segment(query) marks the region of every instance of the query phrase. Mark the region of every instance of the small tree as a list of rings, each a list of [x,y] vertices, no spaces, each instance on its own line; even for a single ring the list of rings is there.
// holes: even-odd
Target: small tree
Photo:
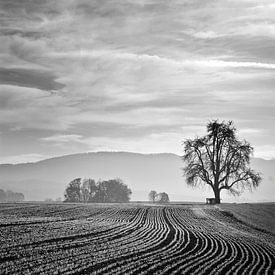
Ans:
[[[149,201],[154,202],[152,203],[156,202],[158,194],[157,193],[155,190],[154,190],[150,191],[150,193],[148,195]]]
[[[94,196],[95,193],[97,188],[96,185],[95,181],[92,179],[84,179],[80,187],[81,191],[81,201],[84,202],[93,202]]]
[[[77,178],[70,182],[65,191],[65,202],[80,202],[81,200],[81,178]]]
[[[86,185],[87,190],[88,188],[89,197],[88,202],[95,202],[95,195],[98,189],[98,186],[94,179],[89,179],[91,178],[84,180],[83,184]]]
[[[158,194],[158,202],[163,203],[169,203],[169,197],[167,193],[163,192],[162,192]]]
[[[214,193],[216,203],[220,203],[220,192],[223,190],[227,190],[237,196],[243,188],[255,188],[259,185],[261,178],[259,174],[248,167],[253,150],[253,149],[247,141],[240,141],[236,136],[236,131],[232,121],[226,122],[219,122],[215,120],[207,124],[207,134],[202,137],[198,137],[192,140],[188,138],[184,143],[184,150],[183,161],[185,162],[184,173],[186,178],[187,184],[194,186],[207,184],[211,187]]]

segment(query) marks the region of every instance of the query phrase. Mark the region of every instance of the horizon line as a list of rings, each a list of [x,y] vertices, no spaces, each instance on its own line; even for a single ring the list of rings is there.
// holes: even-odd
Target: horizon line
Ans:
[[[101,151],[91,151],[75,153],[61,155],[45,157],[45,158],[35,161],[20,162],[10,163],[0,163],[0,167],[2,165],[12,165],[29,164],[33,164],[38,163],[49,160],[60,158],[68,156],[82,155],[87,154],[107,153],[124,153],[142,155],[148,155],[146,156],[153,155],[174,155],[180,157],[181,157],[181,155],[171,152],[147,153],[137,152],[133,151],[129,151],[109,150],[104,151],[100,150]],[[275,158],[268,159],[260,157],[253,157],[252,155],[252,159],[260,159],[266,161],[274,161],[275,159]]]

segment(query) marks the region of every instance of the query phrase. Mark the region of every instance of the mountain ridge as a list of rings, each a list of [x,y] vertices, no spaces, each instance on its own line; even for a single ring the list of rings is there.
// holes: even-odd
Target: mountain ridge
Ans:
[[[98,154],[127,154],[132,155],[151,156],[157,156],[168,155],[175,156],[180,158],[181,156],[177,154],[173,153],[166,152],[160,153],[142,153],[127,151],[96,151],[94,152],[85,152],[81,153],[69,154],[51,157],[47,158],[37,161],[28,162],[16,163],[0,163],[0,167],[3,166],[16,166],[16,165],[41,163],[52,160],[59,159],[67,157],[81,156],[85,155]],[[258,160],[268,162],[274,162],[275,164],[275,159],[266,159],[257,157],[253,157],[252,160]]]
[[[69,154],[51,157],[47,158],[37,161],[26,162],[16,163],[0,163],[0,166],[13,166],[25,164],[29,164],[40,163],[51,160],[60,159],[66,157],[70,157],[87,155],[96,154],[126,154],[133,155],[150,156],[155,155],[153,156],[164,155],[171,155],[179,157],[181,156],[174,153],[170,153],[166,152],[162,153],[141,153],[126,151],[97,151],[95,152],[85,152],[81,153]]]

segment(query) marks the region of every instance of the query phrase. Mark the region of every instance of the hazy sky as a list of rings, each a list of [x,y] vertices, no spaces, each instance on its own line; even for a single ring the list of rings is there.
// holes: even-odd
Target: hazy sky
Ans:
[[[194,0],[176,0],[172,1],[150,0],[87,1],[77,0],[0,0],[0,162],[16,162],[37,160],[52,156],[81,152],[104,150],[146,152],[167,152],[182,153],[181,143],[183,139],[203,134],[208,121],[216,118],[233,120],[239,131],[239,136],[251,142],[255,149],[255,157],[275,158],[275,4],[274,0],[218,0],[214,1]]]

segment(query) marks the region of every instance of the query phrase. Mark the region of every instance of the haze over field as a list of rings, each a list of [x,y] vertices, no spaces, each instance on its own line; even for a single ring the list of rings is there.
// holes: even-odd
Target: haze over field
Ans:
[[[159,192],[168,192],[171,201],[205,201],[206,197],[213,196],[212,192],[207,189],[193,189],[187,186],[182,175],[181,168],[183,164],[179,156],[174,154],[148,154],[150,155],[122,152],[100,152],[94,153],[70,155],[46,160],[35,163],[20,164],[14,165],[0,165],[0,188],[9,189],[24,193],[27,200],[43,200],[46,198],[52,198],[63,197],[66,185],[76,177],[100,179],[104,180],[119,177],[133,190],[132,200],[147,200],[149,191],[154,189]],[[275,187],[274,183],[275,177],[275,160],[252,159],[252,167],[263,173],[264,179],[259,188],[251,194],[248,190],[239,197],[235,197],[229,196],[226,192],[222,192],[222,202],[231,201],[231,202],[264,201],[274,201]]]

